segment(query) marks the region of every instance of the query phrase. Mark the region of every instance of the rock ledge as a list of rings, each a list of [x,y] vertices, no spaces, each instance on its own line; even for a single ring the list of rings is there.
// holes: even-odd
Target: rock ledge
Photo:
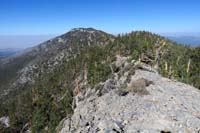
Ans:
[[[181,133],[200,132],[200,91],[197,89],[191,86],[165,78],[155,73],[141,70],[137,70],[131,78],[132,80],[136,80],[142,78],[149,80],[154,83],[146,87],[146,89],[150,94],[142,96],[134,93],[129,93],[125,96],[121,96],[116,93],[118,89],[113,89],[101,96],[96,95],[98,94],[91,95],[87,98],[82,101],[80,101],[75,109],[72,117],[63,121],[60,133],[72,132],[73,133],[84,133],[88,132],[95,133],[135,133],[133,132],[145,133],[176,132]]]

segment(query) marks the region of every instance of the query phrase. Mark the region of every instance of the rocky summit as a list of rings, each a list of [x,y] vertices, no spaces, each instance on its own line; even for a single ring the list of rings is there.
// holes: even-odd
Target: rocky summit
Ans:
[[[102,31],[91,28],[76,28],[62,35],[47,41],[32,48],[27,49],[16,54],[0,60],[0,132],[5,133],[53,133],[57,132],[66,133],[134,133],[136,132],[147,133],[161,132],[159,133],[183,133],[200,132],[200,68],[200,47],[191,47],[176,43],[156,34],[143,31],[136,31],[121,35],[115,36]]]
[[[139,79],[145,79],[152,82],[152,84],[144,88],[149,94],[141,95],[140,93],[130,92],[123,95],[119,95],[119,91],[122,89],[117,85],[121,84],[118,82],[123,82],[122,79],[126,78],[127,73],[125,73],[120,79],[118,75],[114,76],[115,84],[110,83],[110,79],[103,83],[103,87],[110,85],[111,87],[113,84],[113,89],[111,89],[106,93],[100,96],[96,92],[89,90],[85,93],[86,97],[84,100],[77,102],[76,108],[74,109],[74,113],[71,118],[67,118],[61,122],[60,129],[60,133],[85,133],[89,132],[94,133],[176,133],[196,133],[200,132],[200,91],[193,87],[176,81],[165,78],[160,75],[156,73],[142,70],[136,70],[135,74],[131,76],[131,81],[136,81]]]

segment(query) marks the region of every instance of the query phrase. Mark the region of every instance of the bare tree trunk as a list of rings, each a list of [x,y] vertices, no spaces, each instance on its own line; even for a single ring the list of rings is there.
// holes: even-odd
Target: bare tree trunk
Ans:
[[[187,67],[187,72],[188,74],[190,70],[191,60],[191,59],[189,59]]]
[[[180,59],[180,55],[177,59],[176,65],[178,65]]]
[[[165,71],[168,71],[168,65],[166,61],[165,64]]]
[[[114,71],[112,65],[111,64],[109,65],[112,73],[113,75]]]

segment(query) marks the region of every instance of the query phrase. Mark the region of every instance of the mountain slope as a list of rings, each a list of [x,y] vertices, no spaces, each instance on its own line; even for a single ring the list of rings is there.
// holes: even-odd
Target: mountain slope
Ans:
[[[47,102],[54,104],[53,102],[57,101],[56,97],[59,96],[60,97],[66,93],[66,97],[71,94],[72,82],[75,77],[80,74],[77,69],[74,68],[76,64],[73,62],[79,58],[76,56],[80,56],[80,52],[87,49],[88,47],[92,47],[98,45],[104,45],[108,43],[114,39],[112,35],[107,34],[101,31],[95,30],[91,28],[85,29],[81,28],[77,28],[63,35],[39,45],[39,46],[29,49],[20,54],[10,58],[1,61],[0,69],[0,91],[1,93],[0,98],[2,102],[0,103],[1,111],[1,116],[6,115],[10,115],[10,121],[14,121],[11,126],[14,131],[19,131],[23,125],[32,121],[34,122],[34,116],[37,118],[42,107],[39,105],[43,104],[44,107],[51,106],[54,113],[57,112],[56,117],[60,120],[59,116],[64,117],[68,111],[62,111],[66,108],[64,104],[72,103],[65,100],[58,103],[62,105],[51,105]],[[44,116],[46,120],[44,121],[56,121],[57,118],[51,120],[47,120],[48,116]],[[45,114],[49,116],[50,111]],[[43,128],[43,126],[39,125],[39,128]],[[56,126],[51,125],[52,129]],[[82,67],[80,64],[76,67]],[[21,111],[22,114],[16,113]],[[36,111],[32,112],[33,108]],[[61,112],[57,111],[61,109]]]
[[[5,77],[0,78],[1,79],[0,81],[1,85],[6,83],[6,82],[10,83],[9,81],[14,79],[14,80],[18,87],[21,83],[22,85],[29,82],[34,83],[40,73],[42,75],[43,73],[51,71],[52,72],[57,66],[62,65],[62,63],[70,58],[74,58],[78,53],[79,55],[80,50],[84,48],[84,49],[91,45],[100,45],[104,43],[110,39],[112,39],[111,35],[107,34],[103,32],[92,29],[75,29],[63,35],[54,39],[48,41],[40,45],[30,49],[27,49],[25,52],[18,55],[14,57],[8,58],[7,60],[3,60],[0,67],[2,70],[1,72],[5,71],[4,68],[9,72],[9,68],[10,66],[12,70],[12,74],[14,73],[18,75],[0,74],[3,75],[8,75],[9,79],[5,79]],[[13,67],[15,67],[15,70],[13,70]]]
[[[5,132],[16,132],[30,130],[33,132],[55,132],[55,128],[62,119],[72,114],[76,104],[74,102],[74,97],[88,89],[101,90],[101,84],[114,75],[112,74],[120,71],[120,66],[126,59],[133,60],[137,60],[141,63],[150,65],[155,72],[159,72],[165,76],[179,80],[183,82],[189,83],[199,87],[200,82],[198,77],[200,73],[198,60],[199,58],[199,48],[194,49],[174,43],[158,35],[147,32],[139,31],[116,37],[101,31],[90,28],[78,28],[56,38],[43,43],[33,48],[27,50],[13,57],[2,60],[0,66],[0,100],[2,101],[0,104],[0,117],[7,118],[8,115],[10,121],[9,128],[0,127]],[[133,76],[136,66],[132,66],[131,74]],[[119,59],[117,66],[114,62]],[[104,94],[104,89],[100,93]],[[126,87],[126,83],[122,86]],[[137,66],[139,68],[142,66]]]

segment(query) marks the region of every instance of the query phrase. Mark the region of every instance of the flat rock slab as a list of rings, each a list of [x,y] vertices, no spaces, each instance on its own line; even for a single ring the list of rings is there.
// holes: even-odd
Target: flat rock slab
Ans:
[[[89,133],[87,132],[96,133],[133,133],[137,132],[142,133],[158,133],[162,132],[183,133],[193,133],[200,132],[200,91],[197,89],[191,86],[165,78],[164,78],[158,74],[146,71],[137,70],[134,76],[131,76],[132,80],[137,79],[144,78],[154,82],[154,84],[152,84],[146,88],[150,94],[142,96],[136,94],[130,93],[125,96],[121,96],[117,95],[116,90],[112,90],[104,95],[100,97],[93,95],[82,101],[78,103],[78,105],[74,112],[73,116],[71,118],[64,121],[62,130],[59,132],[64,133],[72,132],[70,133]]]

